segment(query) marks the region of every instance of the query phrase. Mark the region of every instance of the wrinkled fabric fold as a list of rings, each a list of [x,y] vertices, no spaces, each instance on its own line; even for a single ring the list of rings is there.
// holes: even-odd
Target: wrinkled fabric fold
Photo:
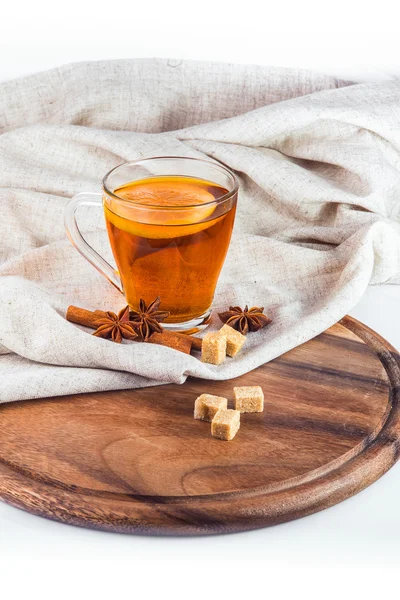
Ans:
[[[226,380],[244,373],[310,339],[341,319],[359,300],[369,284],[400,282],[400,81],[354,85],[304,71],[247,66],[148,59],[75,64],[0,85],[0,202],[1,206],[0,275],[0,402],[109,389],[125,389],[172,382],[183,383],[188,376]],[[124,298],[75,251],[66,238],[63,222],[64,206],[76,192],[99,191],[102,175],[122,161],[159,155],[196,156],[218,161],[235,171],[240,181],[238,212],[231,246],[217,288],[212,329],[220,326],[215,313],[231,304],[264,306],[273,324],[249,337],[240,355],[218,367],[201,363],[198,359],[161,346],[125,342],[120,345],[91,336],[89,331],[64,320],[68,304],[116,311],[124,305]],[[85,209],[79,212],[79,224],[87,240],[112,262],[101,211]]]

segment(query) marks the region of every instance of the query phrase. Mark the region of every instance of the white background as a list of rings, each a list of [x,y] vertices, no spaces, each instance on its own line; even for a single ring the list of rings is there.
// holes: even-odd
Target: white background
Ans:
[[[399,18],[395,0],[336,0],[329,2],[325,0],[229,0],[131,0],[127,1],[57,0],[2,0],[0,19],[0,79],[11,78],[73,61],[155,56],[312,68],[341,74],[345,77],[368,78],[386,77],[388,73],[400,73],[399,50]]]
[[[331,509],[304,519],[269,529],[241,534],[208,538],[144,538],[87,531],[50,522],[0,504],[0,598],[96,598],[124,596],[173,597],[215,598],[211,582],[220,581],[216,588],[220,597],[257,596],[283,598],[290,586],[298,597],[311,597],[316,590],[319,597],[330,598],[334,592],[344,598],[372,597],[374,593],[382,596],[400,558],[400,468],[399,464],[374,485],[355,497]],[[394,2],[340,1],[255,2],[246,0],[226,2],[166,1],[130,2],[55,2],[15,2],[2,0],[0,20],[0,81],[75,61],[156,56],[309,68],[360,81],[392,77],[400,74],[399,25]],[[371,288],[353,313],[400,348],[400,328],[398,322],[400,291],[397,287]]]

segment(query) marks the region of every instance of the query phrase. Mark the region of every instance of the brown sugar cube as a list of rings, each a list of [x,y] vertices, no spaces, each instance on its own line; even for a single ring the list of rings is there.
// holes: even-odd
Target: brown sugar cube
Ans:
[[[235,436],[240,427],[240,412],[236,410],[226,409],[219,409],[211,423],[211,433],[213,437],[224,440],[232,440]]]
[[[220,329],[220,333],[226,335],[227,341],[226,350],[226,354],[231,357],[235,357],[239,352],[243,346],[246,340],[246,336],[243,335],[238,331],[226,324]]]
[[[211,422],[213,418],[219,409],[227,409],[227,399],[223,397],[220,397],[208,394],[202,394],[195,400],[194,414],[194,418],[202,420]]]
[[[203,339],[202,348],[202,353],[201,358],[202,362],[218,365],[225,361],[226,353],[226,335],[222,334],[218,331],[219,332],[211,332],[205,335]]]
[[[234,403],[235,409],[243,413],[262,412],[264,408],[264,395],[260,386],[244,386],[242,387],[234,387]]]

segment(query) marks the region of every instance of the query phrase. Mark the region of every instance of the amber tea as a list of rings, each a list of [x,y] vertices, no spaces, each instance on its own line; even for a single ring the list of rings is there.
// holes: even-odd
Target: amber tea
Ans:
[[[207,313],[211,306],[216,285],[228,248],[235,216],[236,202],[223,202],[228,190],[218,184],[198,178],[166,175],[133,181],[114,190],[113,195],[122,200],[116,202],[105,197],[104,207],[108,233],[113,253],[122,283],[124,295],[131,306],[138,309],[140,297],[149,302],[160,295],[163,309],[171,312],[171,316],[166,322],[175,323],[187,322]]]
[[[196,332],[206,327],[210,319],[212,301],[218,278],[229,246],[235,214],[238,191],[238,183],[233,173],[218,162],[188,157],[164,156],[136,160],[118,165],[103,178],[103,194],[84,192],[77,194],[67,205],[65,211],[65,223],[68,236],[79,252],[113,285],[123,294],[133,309],[139,309],[139,299],[148,304],[160,295],[162,310],[170,312],[170,316],[162,325],[175,331]],[[108,263],[83,237],[78,226],[76,213],[81,206],[103,207],[108,234],[117,268]]]

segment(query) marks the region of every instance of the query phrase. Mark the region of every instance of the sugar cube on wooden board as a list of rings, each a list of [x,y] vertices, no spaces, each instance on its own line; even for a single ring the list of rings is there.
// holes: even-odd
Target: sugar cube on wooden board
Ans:
[[[194,418],[197,419],[207,421],[211,421],[219,409],[227,409],[227,400],[226,398],[208,394],[202,394],[195,400],[194,414]]]
[[[226,354],[231,357],[235,357],[243,346],[246,340],[246,336],[243,335],[238,331],[226,324],[218,331],[222,334],[226,335],[227,340],[226,349]]]
[[[211,430],[212,436],[222,440],[232,440],[235,436],[240,427],[240,412],[236,410],[226,409],[219,409],[211,423]]]
[[[206,334],[203,339],[202,346],[202,353],[201,358],[202,362],[218,365],[224,362],[226,355],[226,351],[227,339],[225,334],[221,334],[219,330],[218,332],[211,332]]]
[[[242,387],[234,387],[234,405],[235,409],[243,413],[263,412],[264,406],[264,395],[261,386],[244,386]]]

